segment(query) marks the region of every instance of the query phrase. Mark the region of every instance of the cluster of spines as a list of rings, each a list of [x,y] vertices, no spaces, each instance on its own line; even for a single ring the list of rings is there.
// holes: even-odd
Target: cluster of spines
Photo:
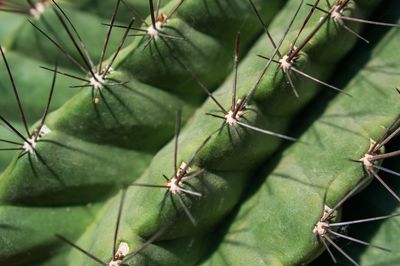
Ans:
[[[36,147],[37,141],[50,131],[44,125],[52,98],[57,73],[85,82],[85,84],[73,87],[92,87],[94,103],[99,104],[102,89],[114,85],[123,85],[126,81],[112,80],[107,80],[107,75],[111,73],[113,64],[124,44],[128,36],[143,36],[147,39],[144,49],[153,41],[160,39],[165,43],[167,39],[175,40],[180,38],[163,33],[163,28],[169,19],[173,16],[184,1],[180,1],[167,16],[160,12],[160,0],[155,8],[152,0],[149,1],[151,25],[137,15],[147,28],[132,28],[135,18],[133,18],[128,26],[116,25],[115,22],[121,2],[136,14],[135,10],[123,0],[117,0],[110,24],[104,24],[109,27],[105,40],[98,67],[94,65],[78,32],[64,11],[56,2],[52,0],[52,7],[71,40],[81,57],[83,64],[73,57],[51,36],[31,22],[31,24],[56,46],[61,52],[89,77],[83,78],[53,69],[46,69],[54,72],[54,76],[48,103],[39,127],[34,133],[29,133],[25,116],[12,75],[3,51],[1,50],[2,56],[8,71],[28,138],[23,137],[6,119],[0,116],[1,120],[25,142],[23,144],[1,139],[2,142],[21,145],[18,149],[25,151],[19,156],[26,154],[37,154]],[[282,39],[276,43],[251,0],[248,1],[253,9],[274,49],[274,51],[270,57],[260,56],[268,61],[254,85],[248,92],[243,99],[237,99],[238,58],[240,43],[240,33],[237,34],[234,58],[234,80],[232,88],[232,104],[228,110],[219,102],[197,76],[182,61],[175,57],[176,61],[188,72],[220,109],[222,115],[207,113],[212,117],[221,119],[224,124],[215,132],[220,132],[225,126],[232,127],[238,135],[237,126],[292,141],[297,141],[294,138],[253,126],[244,122],[248,104],[272,63],[276,63],[286,78],[296,97],[300,96],[291,77],[291,71],[302,76],[339,92],[343,91],[308,74],[295,67],[296,61],[301,51],[318,32],[327,21],[331,20],[364,41],[368,41],[346,25],[344,21],[348,21],[395,27],[399,25],[380,22],[376,22],[345,16],[343,13],[350,0],[339,0],[326,11],[318,6],[319,0],[314,3],[288,52],[284,55],[279,51],[303,5],[302,0]],[[163,175],[167,185],[133,184],[139,186],[162,188],[166,189],[166,194],[176,195],[190,221],[196,226],[196,220],[180,196],[181,193],[201,197],[201,193],[185,187],[185,183],[194,177],[198,177],[203,173],[203,169],[190,173],[190,167],[201,150],[215,133],[206,138],[187,163],[183,163],[179,166],[177,159],[180,127],[180,115],[177,116],[174,158],[174,174],[172,178]],[[381,148],[400,132],[398,128],[393,131],[390,127],[385,133],[391,132],[373,144],[366,155],[358,161],[362,164],[367,173],[375,177],[400,201],[398,197],[379,177],[376,169],[399,175],[399,174],[375,164],[378,161],[399,155],[399,151],[388,154],[380,154]],[[334,242],[328,237],[328,233],[342,237],[338,232],[331,230],[328,226],[339,226],[345,223],[335,224],[329,223],[333,218],[332,214],[345,202],[341,201],[337,206],[324,212],[320,222],[316,225],[314,232],[323,243],[331,254],[325,239],[336,248]],[[116,249],[116,242],[123,203],[121,199],[114,240],[113,257],[111,263],[106,263],[87,253],[91,257],[105,265],[118,265],[137,254],[144,248],[141,248],[139,252],[129,253],[125,245],[121,246],[121,251]],[[124,28],[125,32],[120,44],[107,65],[103,68],[104,60],[113,27]],[[325,13],[316,26],[296,48],[296,44],[313,14],[317,10]],[[62,236],[57,236],[62,240],[83,251],[83,250]],[[6,6],[3,11],[23,13]],[[339,248],[338,250],[353,263],[358,264]],[[151,242],[161,235],[159,231],[155,236],[151,238]],[[130,34],[130,30],[137,30],[140,34]],[[353,189],[345,199],[349,199],[349,196],[357,190]],[[39,3],[49,5],[49,1],[40,1]],[[32,9],[37,6],[28,1]],[[377,220],[394,216],[373,218]],[[122,198],[126,195],[124,190]],[[145,247],[151,243],[146,242]],[[274,58],[278,56],[278,61]]]

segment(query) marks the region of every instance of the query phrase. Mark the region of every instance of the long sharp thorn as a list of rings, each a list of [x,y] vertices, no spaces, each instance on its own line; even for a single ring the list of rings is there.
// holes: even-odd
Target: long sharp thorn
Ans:
[[[45,32],[40,28],[33,23],[32,21],[28,20],[29,23],[37,30],[43,35],[59,49],[68,59],[86,74],[87,73],[87,69],[80,63],[67,52],[59,43],[52,38]]]
[[[157,15],[155,15],[157,19],[159,17],[159,13],[161,5],[161,0],[157,0],[156,10],[155,14]]]
[[[132,252],[132,253],[126,255],[123,260],[124,262],[134,257],[141,252],[160,237],[162,235],[163,235],[170,225],[168,222],[166,225],[165,225],[158,231],[147,241],[137,250]]]
[[[168,19],[172,17],[177,11],[183,3],[184,1],[185,0],[181,0],[173,9],[167,16]]]
[[[290,22],[288,27],[285,32],[279,43],[275,49],[270,59],[265,66],[256,82],[250,90],[249,92],[241,102],[239,106],[234,114],[235,115],[237,114],[238,110],[241,110],[249,101],[261,82],[262,79],[269,68],[272,62],[272,60],[279,52],[279,50],[284,40],[288,34],[294,22],[294,21],[298,14],[302,5],[303,5],[304,0],[301,0],[300,4],[294,16]]]
[[[351,241],[357,243],[367,246],[370,246],[375,248],[380,249],[384,251],[391,252],[391,250],[386,248],[375,245],[369,243],[355,238],[338,233],[332,230],[328,230],[328,232],[332,234],[341,238],[343,238]]]
[[[258,132],[272,136],[284,139],[295,142],[298,140],[295,138],[291,137],[277,133],[267,130],[262,129],[246,124],[239,121],[236,122],[241,126]]]
[[[151,19],[153,28],[156,30],[156,23],[155,12],[154,7],[153,0],[149,0],[149,6]]]
[[[30,135],[28,127],[27,119],[26,118],[22,105],[14,79],[9,65],[3,50],[1,46],[0,45],[0,50],[4,63],[6,67],[7,71],[13,90],[18,106],[21,118],[22,118],[25,129],[28,136]]]
[[[113,244],[112,255],[112,257],[113,259],[117,251],[117,241],[119,230],[122,213],[125,199],[127,189],[125,186],[122,190],[120,202],[118,211],[116,224],[114,233]]]
[[[131,34],[127,36],[134,37],[140,37],[147,36],[147,34]]]
[[[392,174],[396,176],[399,176],[400,178],[400,173],[394,171],[387,168],[381,166],[373,165],[373,167],[382,171],[386,172],[390,174]]]
[[[363,223],[378,221],[383,220],[389,219],[395,217],[400,216],[400,213],[395,213],[395,214],[383,216],[376,217],[370,218],[362,219],[351,221],[334,223],[330,223],[329,226],[332,227],[339,227],[343,226],[356,224]]]
[[[99,263],[105,266],[109,265],[108,264],[87,251],[75,244],[64,237],[58,234],[55,236],[64,242],[78,250],[90,258]]]
[[[133,186],[141,187],[156,188],[168,188],[168,186],[162,185],[153,185],[147,184],[135,183],[130,186]]]
[[[55,69],[52,81],[50,92],[48,98],[48,99],[44,113],[42,117],[38,130],[40,133],[40,131],[44,125],[48,114],[53,96],[54,91],[56,82],[57,72],[58,66],[56,62],[55,67]],[[38,134],[35,139],[37,140],[38,136]]]
[[[131,6],[124,0],[121,0],[122,2],[126,7],[134,16],[136,18],[137,18],[144,24],[148,27],[150,26],[140,14]]]
[[[174,177],[177,177],[178,169],[178,148],[180,131],[181,123],[181,111],[180,108],[177,112],[176,116],[175,131],[175,138],[174,157]]]
[[[329,20],[334,10],[333,6],[330,11],[321,19],[313,30],[303,41],[296,50],[292,53],[291,54],[288,59],[289,62],[295,58],[298,54],[309,42],[318,32],[320,29],[325,23],[325,22]],[[350,0],[344,0],[340,5],[340,9],[342,9],[348,4]],[[316,9],[320,10],[319,8]]]
[[[153,37],[150,37],[146,43],[144,45],[142,50],[144,51],[151,43],[151,42],[153,39]],[[147,35],[148,34],[144,35],[147,36]]]
[[[390,158],[395,157],[400,155],[400,150],[396,151],[383,154],[377,155],[372,156],[371,159],[372,160],[378,160]]]
[[[75,75],[59,71],[58,70],[56,71],[53,69],[42,66],[40,66],[40,68],[56,73],[57,73],[61,75],[69,77],[75,79],[86,82],[88,82],[89,84],[90,80],[79,77]]]
[[[9,143],[10,144],[21,145],[21,143],[16,142],[3,139],[0,139],[0,142]]]
[[[182,179],[187,171],[194,161],[198,155],[200,151],[201,151],[211,138],[211,134],[210,136],[208,136],[196,150],[189,160],[184,168],[181,172],[181,174],[177,179],[178,184]]]
[[[280,64],[280,62],[274,59],[261,55],[256,55],[259,57],[267,60],[271,60],[273,63]]]
[[[338,88],[320,80],[309,75],[301,71],[294,67],[291,67],[291,70],[302,76],[307,78],[318,83],[334,90],[344,94],[348,96],[353,97],[350,94]]]
[[[242,100],[241,100],[239,105],[237,109],[236,107],[234,114],[233,115],[234,118],[236,116],[238,111],[243,109],[250,100],[252,96],[258,87],[262,80],[265,74],[269,68],[272,62],[272,58],[274,58],[278,51],[279,47],[277,47],[274,51],[273,56],[272,54],[271,58],[264,67],[258,78],[253,86]]]
[[[398,134],[400,133],[400,127],[397,128],[397,129],[388,136],[382,141],[374,147],[374,151],[378,151],[381,148],[386,144]]]
[[[399,203],[400,201],[400,197],[389,187],[377,173],[373,170],[371,170],[370,173],[372,173],[372,174],[385,188]]]
[[[0,151],[11,151],[22,150],[22,148],[1,148]]]
[[[269,31],[267,26],[261,17],[257,9],[252,1],[253,0],[249,0],[251,6],[258,19],[262,26],[264,30],[267,35],[268,38],[271,42],[272,45],[275,50],[277,46],[272,37]],[[277,53],[280,58],[282,57],[282,56],[279,51]]]
[[[341,19],[350,21],[362,23],[367,24],[380,26],[393,27],[400,27],[400,24],[396,24],[380,22],[372,21],[356,18],[344,16],[342,16]]]
[[[117,57],[123,46],[125,42],[129,32],[135,20],[134,17],[129,24],[120,43],[110,62],[107,66],[103,74],[103,79],[105,76],[109,71]]]
[[[222,116],[210,113],[206,113],[206,115],[207,115],[217,118],[225,120],[226,118]]]
[[[199,197],[202,197],[202,194],[198,192],[194,191],[181,188],[180,187],[180,191],[184,192],[184,193]]]
[[[117,0],[116,3],[112,16],[108,31],[107,32],[105,40],[104,39],[103,50],[102,48],[99,64],[98,73],[101,73],[102,67],[102,66],[104,59],[108,46],[114,24],[119,8],[121,0]]]
[[[82,49],[78,44],[63,17],[57,9],[53,8],[53,9],[57,16],[59,20],[63,26],[67,33],[70,39],[80,55],[87,68],[87,72],[88,70],[94,79],[95,78],[97,81],[95,73],[93,71],[93,65],[90,61],[90,57],[88,56],[87,55],[86,49]],[[52,0],[53,2],[55,1],[53,0]]]
[[[297,17],[302,6],[304,2],[304,0],[301,0],[301,1],[293,17],[290,22],[288,27],[285,32],[278,46],[280,49],[280,46],[282,45],[284,38],[285,40],[290,31],[293,25],[295,20]],[[290,63],[290,60],[289,61]]]
[[[362,164],[362,161],[353,159],[347,159],[348,161],[360,164]]]
[[[329,19],[331,15],[332,10],[322,18],[315,27],[309,35],[307,35],[300,45],[293,51],[290,54],[287,60],[289,62],[291,62],[299,53],[309,42],[318,32],[321,28]]]
[[[29,14],[24,10],[12,9],[4,8],[0,8],[0,11],[12,13]]]
[[[365,178],[362,180],[354,187],[338,202],[327,214],[329,216],[339,208],[343,205],[344,201],[345,202],[352,196],[362,187],[366,185],[366,183],[370,181],[370,178]]]
[[[160,31],[159,32],[159,36],[169,39],[176,40],[185,40],[185,38],[181,37],[174,36],[163,33]]]
[[[231,109],[234,113],[235,112],[237,103],[237,98],[236,100],[237,92],[237,88],[238,70],[238,57],[240,46],[240,32],[238,32],[236,38],[236,43],[234,55],[234,78],[232,90],[232,104]]]
[[[147,33],[147,30],[135,27],[130,27],[123,25],[113,24],[114,29],[115,28],[119,28],[126,29],[134,30],[142,32]],[[102,25],[107,26],[111,26],[111,24],[103,23],[102,24]],[[133,20],[135,20],[134,17]]]
[[[17,161],[18,160],[23,157],[27,154],[29,153],[27,152],[24,152],[20,153],[21,154],[17,157]]]
[[[291,77],[289,72],[285,72],[282,70],[285,75],[288,82],[296,98],[299,98],[299,94],[297,90]]]
[[[320,237],[320,239],[324,246],[328,252],[334,263],[337,264],[337,261],[335,257],[330,249],[328,244],[325,242],[324,238]]]
[[[197,177],[201,175],[205,172],[205,169],[200,169],[202,170],[199,170],[192,174],[184,176],[182,179],[182,181],[184,181]]]
[[[0,119],[3,123],[7,124],[5,125],[16,134],[23,140],[28,143],[29,143],[27,139],[13,126],[2,116],[0,114]]]
[[[194,226],[197,226],[197,222],[196,221],[190,212],[188,208],[184,202],[182,198],[179,194],[176,194],[179,202],[180,202],[181,205],[184,211]]]
[[[55,1],[56,0],[52,0],[52,1],[57,8],[62,14],[66,19],[68,23],[72,28],[78,39],[83,49],[82,49],[84,53],[86,56],[86,58],[90,64],[91,68],[94,68],[94,64],[91,59],[89,54],[83,41],[80,35],[70,19],[69,18],[67,14],[64,11]]]
[[[342,24],[343,28],[348,31],[348,32],[352,34],[363,41],[368,44],[370,43],[369,40],[368,40],[360,35],[360,34],[355,31],[346,25],[344,24]]]
[[[338,251],[344,256],[351,262],[355,265],[357,266],[361,266],[354,260],[342,249],[332,240],[327,236],[325,236],[325,239]]]
[[[322,12],[326,14],[329,14],[329,11],[325,10],[321,8],[307,3],[306,5],[307,5],[314,8],[315,9]]]
[[[311,18],[320,1],[321,0],[315,0],[317,1],[313,4],[311,9],[303,23],[294,40],[289,50],[290,52],[293,51],[296,44],[301,34],[304,30]]]
[[[213,95],[208,89],[191,69],[184,63],[178,58],[176,56],[172,55],[172,56],[178,63],[187,73],[191,75],[192,78],[207,95],[212,99],[221,110],[222,112],[226,114],[227,112],[225,109]]]
[[[69,86],[69,88],[85,88],[92,87],[92,85],[88,84],[86,85],[81,85]]]

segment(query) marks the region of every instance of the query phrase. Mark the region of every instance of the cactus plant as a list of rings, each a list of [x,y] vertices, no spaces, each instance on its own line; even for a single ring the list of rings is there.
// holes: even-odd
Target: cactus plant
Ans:
[[[0,262],[11,265],[220,265],[296,265],[312,263],[325,250],[342,263],[367,263],[371,260],[396,264],[396,256],[370,251],[375,246],[396,249],[399,243],[383,229],[370,231],[371,245],[365,238],[356,239],[335,227],[349,224],[342,221],[378,221],[389,228],[397,216],[392,205],[377,214],[365,212],[346,220],[347,204],[370,202],[370,198],[359,200],[352,197],[365,188],[380,187],[386,190],[381,197],[392,196],[386,200],[398,204],[398,185],[389,186],[383,173],[398,176],[398,165],[386,166],[387,162],[399,154],[395,136],[399,133],[399,96],[395,88],[400,80],[397,74],[399,34],[396,30],[399,16],[397,1],[330,1],[271,0],[212,0],[136,1],[118,0],[96,1],[21,1],[0,1],[0,31],[3,63],[0,74],[1,95],[0,166],[4,169],[0,177]],[[336,236],[369,245],[367,250],[346,250],[336,243]],[[29,130],[28,123],[39,119]]]

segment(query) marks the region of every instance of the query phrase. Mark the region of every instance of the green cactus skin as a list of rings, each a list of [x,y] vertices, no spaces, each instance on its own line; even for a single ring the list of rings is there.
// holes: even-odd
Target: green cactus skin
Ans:
[[[162,175],[173,176],[174,143],[170,141],[174,133],[176,110],[183,110],[182,120],[186,123],[179,140],[178,162],[187,162],[194,152],[210,134],[212,138],[196,158],[192,169],[206,169],[202,176],[189,184],[204,195],[203,199],[181,196],[198,223],[193,227],[176,198],[168,198],[161,207],[164,191],[133,186],[128,189],[118,241],[125,241],[134,250],[170,222],[175,221],[158,241],[148,246],[144,252],[128,261],[127,265],[195,265],[204,260],[210,246],[219,242],[210,239],[217,226],[223,222],[228,223],[235,217],[226,218],[240,201],[248,186],[253,184],[256,173],[278,149],[282,140],[239,128],[239,138],[230,135],[227,128],[215,134],[222,121],[203,115],[218,109],[209,98],[202,104],[204,95],[195,82],[173,59],[172,55],[179,57],[212,91],[218,87],[214,95],[227,109],[230,104],[233,75],[224,80],[231,70],[235,33],[239,27],[242,32],[242,58],[239,70],[238,95],[242,99],[254,83],[265,62],[257,54],[270,55],[273,49],[266,44],[264,35],[255,41],[262,28],[246,1],[229,1],[229,12],[214,12],[228,3],[217,6],[215,0],[203,1],[187,0],[175,17],[168,22],[170,35],[179,32],[190,41],[165,41],[158,39],[143,51],[144,42],[137,38],[118,56],[113,73],[107,76],[130,82],[127,86],[113,86],[103,91],[105,102],[94,104],[90,89],[81,91],[50,116],[45,124],[53,130],[36,148],[43,161],[26,156],[12,162],[0,177],[0,233],[0,244],[6,248],[0,254],[0,261],[11,264],[68,265],[86,265],[91,262],[89,258],[55,238],[56,233],[67,237],[100,258],[108,258],[111,254],[115,220],[119,202],[118,196],[113,197],[124,183],[163,184]],[[323,195],[329,181],[335,180],[328,188],[328,204],[336,202],[362,177],[362,167],[343,160],[344,150],[357,160],[368,148],[368,137],[375,137],[383,131],[377,125],[388,124],[398,110],[397,97],[382,97],[377,91],[364,95],[365,85],[358,78],[365,72],[360,72],[346,89],[357,96],[362,104],[356,105],[354,98],[338,94],[328,105],[326,110],[316,108],[315,114],[335,114],[343,110],[365,110],[369,115],[351,123],[341,117],[327,117],[333,122],[362,132],[361,136],[318,123],[309,127],[302,139],[308,143],[295,143],[283,153],[284,170],[292,174],[305,166],[298,159],[317,157],[309,162],[311,172],[301,177],[323,188],[301,187],[286,179],[270,177],[261,186],[283,191],[278,198],[267,189],[254,192],[241,207],[250,211],[237,214],[231,226],[240,230],[242,221],[249,221],[255,236],[249,240],[261,250],[262,260],[254,247],[237,252],[221,244],[204,264],[221,265],[218,257],[221,252],[228,252],[233,265],[243,263],[278,265],[290,265],[310,260],[320,254],[321,249],[312,233],[312,227],[319,218]],[[302,78],[295,79],[301,98],[295,99],[280,72],[269,71],[260,84],[249,107],[255,110],[246,112],[246,123],[284,134],[296,122],[295,117],[312,101],[321,89],[316,83]],[[333,74],[335,66],[355,44],[355,37],[344,31],[327,24],[306,47],[296,65],[307,73],[324,80]],[[6,37],[10,48],[24,55],[32,44],[54,51],[44,38],[37,40],[33,29],[22,24],[20,31]],[[299,1],[291,0],[283,7],[269,28],[274,36],[281,36]],[[311,144],[314,129],[333,140],[328,143],[338,152],[329,154],[329,160],[320,160],[321,146]],[[284,1],[260,1],[255,4],[267,23]],[[388,47],[396,41],[383,39],[385,48],[377,49],[371,64],[384,58],[395,58]],[[352,11],[359,16],[370,13],[378,1],[359,1]],[[379,85],[384,89],[398,81],[395,76],[382,73],[369,74],[368,78],[386,81]],[[271,213],[282,215],[286,231],[292,230],[295,238],[287,239]],[[303,8],[287,40],[293,39],[309,10]],[[88,15],[70,10],[71,18],[78,26]],[[101,46],[98,37],[101,31],[93,30],[89,42]],[[305,30],[305,36],[320,19],[315,15]],[[282,209],[281,204],[294,201],[301,204]],[[55,27],[59,24],[50,11],[45,11]],[[264,212],[255,207],[261,197],[260,205],[268,210]],[[177,1],[165,5],[165,10],[171,10]],[[291,43],[286,40],[281,50],[285,51]],[[301,238],[296,235],[298,231],[309,232]],[[42,54],[32,56],[46,61]],[[263,226],[256,226],[261,219]],[[281,170],[279,162],[275,170]],[[29,231],[34,237],[26,237]],[[13,228],[20,231],[15,235]]]
[[[93,107],[90,91],[84,90],[62,108],[49,117],[47,124],[52,130],[66,133],[71,136],[81,138],[91,143],[108,144],[124,148],[128,146],[136,155],[144,154],[143,159],[129,160],[123,162],[128,167],[121,167],[117,169],[129,169],[137,164],[139,168],[147,161],[148,155],[156,151],[173,135],[176,110],[183,108],[184,120],[190,112],[190,106],[185,107],[182,101],[175,96],[140,83],[136,83],[134,79],[124,72],[115,72],[116,77],[121,80],[129,80],[129,88],[121,87],[112,87],[110,94],[105,89],[104,93],[108,103]],[[25,194],[22,198],[26,202],[26,195],[36,197],[44,192],[35,184],[31,182],[32,186],[24,186]],[[4,185],[4,194],[0,197],[5,201],[18,202],[19,193],[12,191]],[[133,176],[129,171],[117,174],[119,182],[114,185],[119,187],[121,182],[127,181],[120,176]],[[14,170],[10,167],[5,175],[13,184],[16,179],[12,178]],[[96,177],[100,184],[104,180],[116,180],[108,175],[101,175]],[[47,176],[52,175],[45,167],[43,173],[30,171],[32,175]],[[64,133],[57,137],[54,133],[54,142],[63,143]],[[30,169],[30,160],[20,160],[18,163],[26,164],[23,168]],[[56,164],[51,167],[53,172],[57,173],[61,172],[57,165],[63,168],[64,166]],[[53,144],[52,153],[59,153],[54,150],[62,147]],[[140,138],[139,142],[131,141]],[[201,91],[194,87],[193,91]],[[60,188],[65,186],[60,182]],[[113,106],[110,112],[109,106]],[[81,191],[77,189],[79,196]],[[99,171],[103,172],[100,167]]]
[[[380,264],[394,265],[398,263],[398,259],[399,253],[398,249],[399,241],[397,236],[398,230],[398,218],[396,219],[388,219],[383,221],[379,221],[351,228],[351,234],[356,237],[366,239],[369,243],[383,246],[391,250],[391,252],[386,252],[379,256],[374,248],[352,245],[345,249],[352,257],[357,259],[361,265]],[[361,217],[376,217],[382,215],[392,214],[393,215],[399,213],[398,205],[388,193],[378,185],[371,185],[354,198],[344,210],[343,217],[349,220],[359,219]],[[398,180],[393,180],[391,175],[385,176],[383,173],[381,176],[385,179],[393,190],[399,193],[399,184]],[[318,265],[327,264],[329,258],[325,255],[317,259],[312,265]],[[398,172],[399,170],[399,159],[390,162],[390,164],[385,166]],[[343,258],[338,257],[338,262],[342,265],[352,265]],[[394,148],[399,145],[393,145]]]
[[[384,129],[375,125],[389,126],[397,115],[400,107],[396,91],[386,86],[386,81],[392,84],[399,84],[400,80],[398,76],[378,71],[374,73],[370,70],[384,62],[395,68],[400,67],[393,52],[398,46],[399,38],[392,29],[374,48],[364,49],[360,54],[371,54],[369,62],[352,63],[361,66],[356,75],[347,84],[345,89],[355,97],[335,97],[332,101],[330,96],[321,99],[320,103],[309,109],[308,116],[313,116],[311,124],[299,138],[310,145],[305,149],[302,143],[293,144],[266,166],[264,177],[255,184],[250,196],[221,231],[224,235],[217,250],[201,265],[238,265],[246,263],[253,265],[300,265],[308,262],[317,256],[322,244],[317,242],[317,237],[311,232],[315,224],[320,218],[324,196],[327,190],[326,204],[333,208],[365,175],[361,165],[350,162],[346,158],[360,159],[368,150],[370,145],[370,138],[377,139],[383,133]],[[367,216],[358,218],[375,217],[364,211]],[[385,83],[374,83],[378,80],[385,80]],[[384,240],[380,245],[386,245]],[[384,252],[380,257],[386,257]]]

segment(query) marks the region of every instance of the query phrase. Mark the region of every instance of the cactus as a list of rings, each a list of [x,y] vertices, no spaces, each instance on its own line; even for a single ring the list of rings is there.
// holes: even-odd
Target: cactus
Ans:
[[[312,263],[332,263],[322,253],[326,250],[333,260],[357,265],[376,261],[396,264],[398,240],[388,231],[396,221],[399,192],[395,180],[388,185],[387,180],[399,175],[394,157],[399,154],[396,136],[399,131],[399,96],[395,88],[400,81],[396,72],[399,66],[397,53],[399,12],[397,1],[315,1],[309,4],[299,0],[233,0],[117,1],[24,1],[12,2],[0,1],[0,31],[2,63],[0,74],[1,93],[0,166],[4,169],[0,177],[0,262],[12,265],[209,265],[296,265]],[[351,211],[375,204],[361,189],[371,190],[385,189],[376,194],[385,206],[376,213]],[[357,227],[367,221],[383,224],[381,229],[361,229],[354,235],[343,231],[343,226]],[[367,249],[348,248],[336,243],[338,238],[367,245]],[[393,254],[385,254],[386,249],[392,249]],[[363,238],[366,231],[370,239]]]

